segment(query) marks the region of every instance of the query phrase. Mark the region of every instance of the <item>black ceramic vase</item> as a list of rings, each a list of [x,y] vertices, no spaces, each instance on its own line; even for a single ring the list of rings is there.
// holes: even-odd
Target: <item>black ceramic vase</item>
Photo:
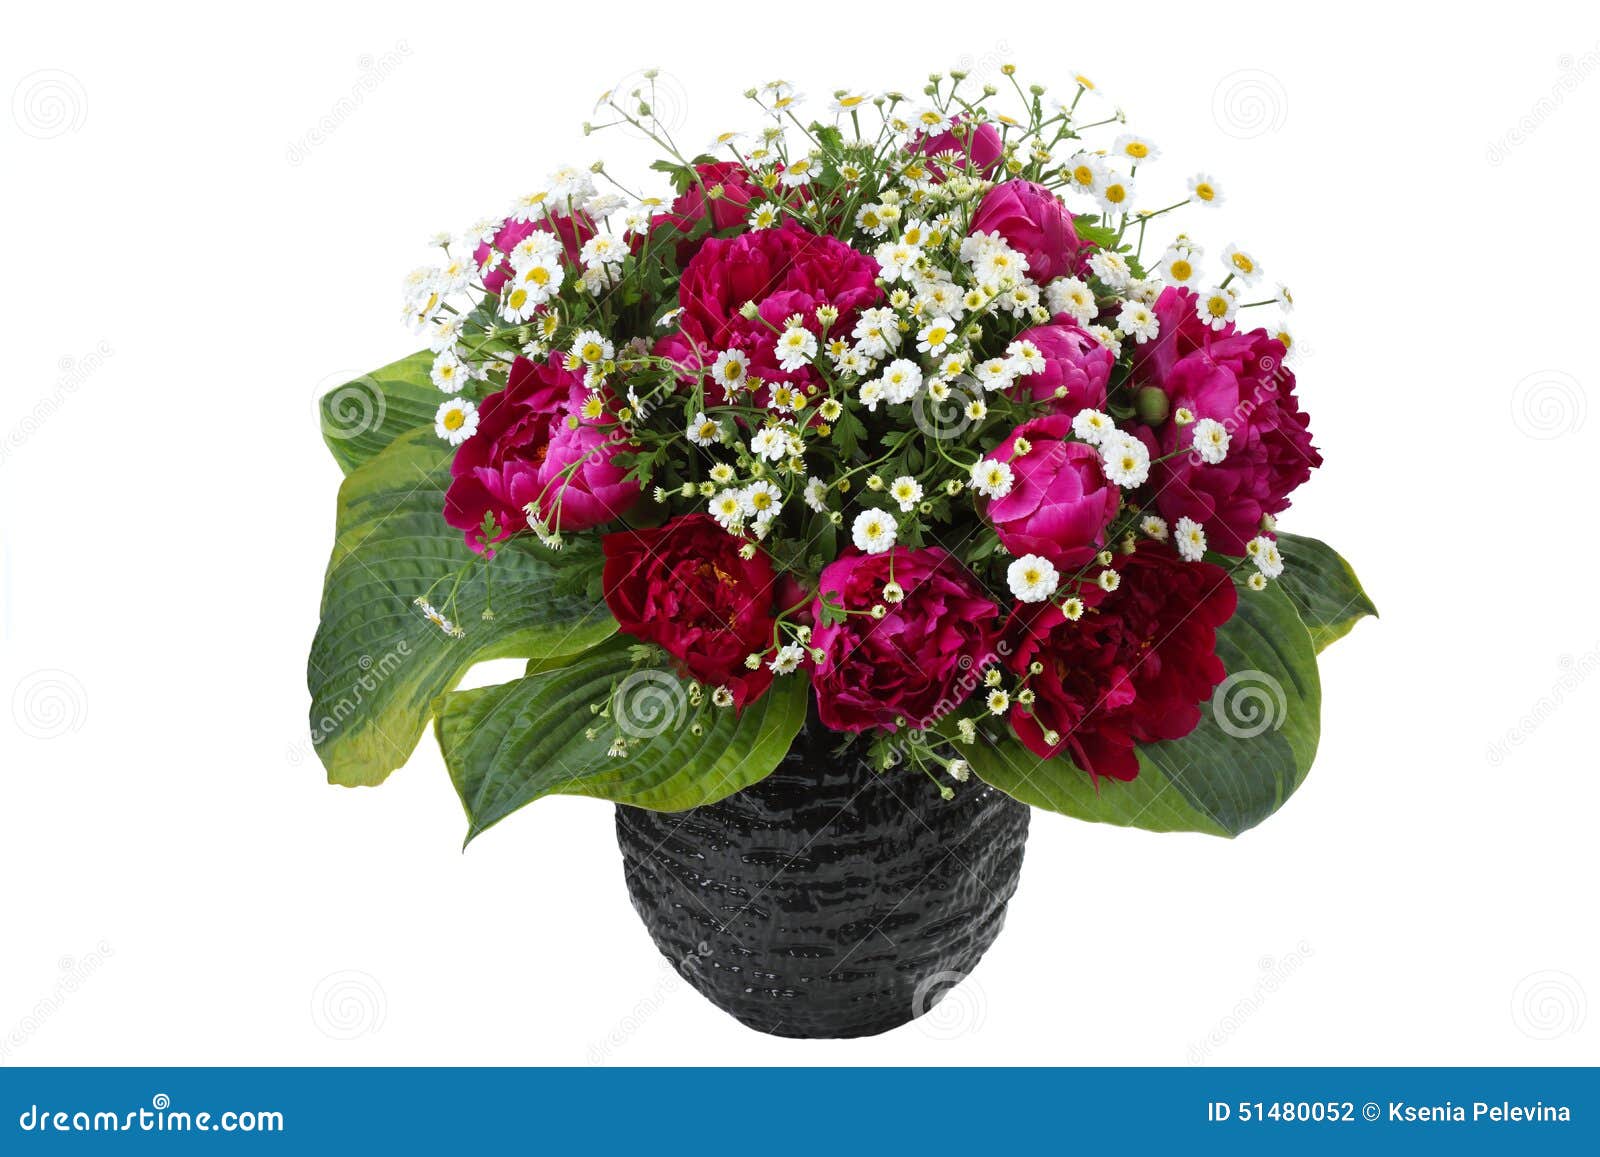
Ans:
[[[772,776],[718,803],[680,813],[660,813],[619,805],[616,822],[631,900],[660,951],[710,1001],[753,1029],[790,1038],[856,1037],[884,1032],[923,1014],[975,966],[1003,926],[1006,905],[1017,886],[1031,809],[972,778],[946,802],[926,777],[899,769],[879,774],[853,753],[836,754],[841,738],[811,720]]]

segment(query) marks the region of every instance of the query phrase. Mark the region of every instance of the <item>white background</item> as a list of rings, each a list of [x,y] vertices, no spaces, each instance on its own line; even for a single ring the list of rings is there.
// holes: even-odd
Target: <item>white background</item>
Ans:
[[[1341,5],[1324,20],[1283,4],[692,6],[383,5],[34,6],[12,12],[0,52],[0,147],[5,350],[0,386],[0,525],[5,609],[0,624],[0,1063],[1600,1063],[1600,944],[1594,916],[1600,644],[1593,495],[1600,414],[1591,414],[1600,235],[1594,228],[1600,25],[1581,5],[1518,4],[1514,18],[1426,17],[1402,5]],[[397,320],[399,275],[428,258],[424,238],[499,209],[561,161],[642,164],[635,141],[578,132],[598,93],[638,67],[662,67],[687,141],[748,123],[740,90],[780,74],[823,103],[835,86],[908,87],[964,58],[975,72],[1012,59],[1041,83],[1086,70],[1165,151],[1142,185],[1153,206],[1199,169],[1216,174],[1230,200],[1216,216],[1185,219],[1212,249],[1243,240],[1297,292],[1301,395],[1327,459],[1283,523],[1341,548],[1383,611],[1324,656],[1323,746],[1311,779],[1279,816],[1234,842],[1110,829],[1039,812],[1006,930],[935,1032],[916,1025],[860,1042],[784,1042],[748,1032],[674,981],[627,904],[608,804],[543,800],[462,853],[463,817],[431,740],[380,790],[331,789],[307,749],[305,675],[339,474],[321,446],[312,401],[319,390],[416,348]]]

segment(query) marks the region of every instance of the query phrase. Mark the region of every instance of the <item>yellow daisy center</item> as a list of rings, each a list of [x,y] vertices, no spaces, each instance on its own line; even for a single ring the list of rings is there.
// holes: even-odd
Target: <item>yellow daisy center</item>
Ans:
[[[465,424],[465,411],[458,409],[453,409],[444,414],[443,423],[445,428],[452,431],[460,429]]]

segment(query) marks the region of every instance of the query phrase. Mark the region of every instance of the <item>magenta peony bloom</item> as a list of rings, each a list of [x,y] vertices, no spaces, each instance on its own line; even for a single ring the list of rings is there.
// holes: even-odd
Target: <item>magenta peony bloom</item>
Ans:
[[[1029,421],[1018,427],[987,457],[1009,463],[1013,473],[1013,487],[1004,497],[987,501],[986,513],[1006,549],[1013,555],[1035,554],[1044,557],[1064,572],[1088,563],[1105,544],[1105,529],[1117,513],[1121,491],[1104,477],[1099,451],[1084,443],[1070,440],[1071,420],[1066,414],[1054,414]],[[1012,455],[1017,439],[1024,437],[1031,446],[1027,454],[1013,460]]]
[[[749,357],[749,373],[767,382],[811,383],[816,378],[809,366],[792,371],[782,369],[774,350],[775,333],[791,315],[800,314],[821,345],[824,339],[816,315],[817,307],[829,303],[839,310],[839,318],[830,332],[849,334],[858,311],[881,301],[876,261],[835,238],[817,235],[791,224],[728,238],[708,238],[684,270],[679,283],[679,330],[657,344],[657,352],[684,365],[691,373],[712,365],[723,350],[740,350]],[[759,318],[744,318],[740,309],[749,300],[758,304]]]
[[[812,614],[823,623],[823,597],[856,612],[884,603],[888,612],[882,620],[858,614],[814,630],[810,645],[824,654],[814,667],[812,680],[821,721],[832,730],[856,732],[878,727],[893,731],[904,725],[923,729],[960,704],[977,684],[980,669],[995,658],[997,608],[963,567],[943,549],[894,547],[889,553],[866,555],[852,549],[822,570]],[[893,578],[905,591],[902,602],[887,604],[881,592],[890,578],[892,556]]]
[[[687,235],[706,216],[709,205],[712,230],[724,230],[744,224],[749,204],[759,191],[745,166],[733,160],[696,164],[694,170],[699,178],[672,202],[670,210],[654,218],[654,226],[675,229]],[[686,265],[698,250],[702,241],[679,241],[676,251],[680,267]],[[708,198],[705,191],[720,186],[720,197]]]
[[[492,554],[493,544],[529,527],[525,507],[532,502],[553,529],[583,530],[620,517],[640,495],[637,483],[625,481],[611,458],[628,443],[614,433],[609,438],[592,422],[580,422],[575,430],[570,426],[588,392],[580,374],[567,370],[559,354],[546,363],[517,358],[505,387],[481,403],[477,432],[460,445],[451,466],[452,481],[446,493],[444,515],[448,524],[463,530],[468,544],[476,551]],[[481,530],[486,515],[493,515],[498,532],[487,542]],[[562,470],[577,464],[569,477]]]
[[[1101,409],[1105,404],[1109,379],[1115,360],[1113,354],[1090,335],[1069,315],[1058,315],[1052,323],[1031,328],[1019,333],[1016,340],[1029,340],[1039,348],[1047,362],[1045,370],[1019,379],[1017,387],[1037,401],[1050,400],[1053,410],[1072,417],[1084,408]],[[1064,397],[1056,397],[1061,386],[1067,390]]]
[[[1028,259],[1028,278],[1041,286],[1059,277],[1077,274],[1090,245],[1080,240],[1075,229],[1072,216],[1058,197],[1045,187],[1025,180],[1012,180],[994,186],[984,196],[971,222],[969,233],[999,233],[1009,245]]]
[[[596,232],[593,220],[581,212],[571,216],[557,213],[520,222],[512,218],[504,219],[494,236],[492,247],[504,257],[520,242],[536,231],[553,232],[560,238],[567,260],[576,267],[582,247]],[[483,284],[490,293],[498,293],[511,274],[509,260],[503,260],[483,277]],[[480,269],[489,256],[491,243],[479,243],[474,252],[474,259]]]
[[[1154,307],[1161,326],[1159,340],[1136,347],[1132,383],[1137,387],[1158,386],[1167,396],[1171,413],[1184,406],[1198,417],[1220,421],[1230,434],[1230,445],[1222,462],[1208,465],[1195,454],[1183,454],[1153,466],[1150,480],[1158,510],[1169,520],[1187,516],[1204,525],[1211,548],[1230,555],[1243,555],[1246,542],[1261,531],[1262,515],[1276,515],[1289,506],[1289,496],[1322,462],[1294,394],[1295,376],[1284,364],[1285,346],[1262,329],[1239,331],[1231,324],[1215,332],[1195,314],[1196,295],[1185,288],[1164,288]],[[1191,444],[1193,427],[1180,427],[1169,419],[1138,431],[1155,458]]]
[[[946,132],[933,136],[923,135],[907,146],[908,150],[930,158],[945,153],[959,154],[964,158],[959,167],[971,175],[990,179],[997,172],[1003,155],[1002,138],[994,126],[986,123],[975,126],[958,120]],[[930,175],[935,181],[943,181],[946,175],[940,165],[931,161],[926,165]]]

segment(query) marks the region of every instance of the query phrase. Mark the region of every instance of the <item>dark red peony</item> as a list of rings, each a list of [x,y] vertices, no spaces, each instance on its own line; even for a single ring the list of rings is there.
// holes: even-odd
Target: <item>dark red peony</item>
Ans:
[[[1160,339],[1136,348],[1132,381],[1136,387],[1157,386],[1167,394],[1170,414],[1182,407],[1223,424],[1231,438],[1224,461],[1208,465],[1193,454],[1182,454],[1152,467],[1151,481],[1158,510],[1171,521],[1186,516],[1204,525],[1211,548],[1230,555],[1243,555],[1246,542],[1259,533],[1263,514],[1276,515],[1289,506],[1289,496],[1322,462],[1294,394],[1295,376],[1284,364],[1285,347],[1263,329],[1240,331],[1231,323],[1215,332],[1195,314],[1196,295],[1188,290],[1168,286],[1153,306],[1160,324]],[[1170,420],[1139,431],[1155,458],[1191,444],[1193,426],[1182,428]]]
[[[1028,258],[1028,278],[1041,286],[1059,277],[1077,274],[1091,245],[1080,240],[1075,229],[1072,215],[1057,196],[1044,186],[1024,180],[1011,180],[995,186],[985,194],[970,224],[969,233],[999,233],[1011,247]]]
[[[1088,334],[1072,317],[1062,314],[1048,324],[1030,328],[1018,334],[1016,340],[1033,341],[1047,361],[1045,369],[1020,379],[1016,389],[1037,401],[1050,401],[1053,410],[1072,417],[1084,408],[1101,409],[1105,405],[1110,374],[1115,363],[1114,354]]]
[[[812,681],[822,722],[833,730],[855,732],[881,727],[894,732],[905,722],[915,729],[927,726],[959,705],[977,684],[980,670],[995,658],[997,607],[953,556],[940,549],[895,547],[891,552],[869,555],[851,550],[821,572],[813,616],[823,623],[823,597],[857,613],[883,603],[887,612],[883,619],[852,613],[843,622],[816,627],[810,645],[824,654],[814,666]],[[900,603],[888,603],[881,592],[890,579],[892,557],[893,580],[906,592]]]
[[[767,382],[811,383],[816,373],[808,365],[795,370],[782,370],[774,346],[787,318],[798,313],[818,339],[819,349],[826,342],[815,309],[824,304],[836,306],[840,317],[828,333],[848,335],[860,310],[878,303],[883,295],[875,282],[879,269],[876,261],[835,238],[814,234],[792,223],[731,238],[708,238],[682,273],[679,285],[678,331],[657,343],[657,352],[678,362],[692,373],[712,366],[720,352],[737,349],[748,356],[748,373]],[[740,308],[754,300],[760,317],[744,318]]]
[[[596,232],[593,220],[582,212],[570,216],[555,212],[546,217],[540,213],[523,222],[510,217],[503,221],[493,237],[492,248],[504,257],[519,243],[536,231],[555,233],[560,238],[567,260],[576,267],[582,247]],[[499,293],[511,273],[509,260],[501,260],[498,265],[483,277],[484,287],[491,293]],[[478,245],[474,253],[474,259],[480,269],[489,256],[492,243],[484,242]]]
[[[792,592],[786,584],[781,588],[768,555],[758,550],[749,560],[740,557],[741,540],[727,533],[708,515],[696,513],[677,517],[658,528],[617,532],[603,536],[605,602],[624,633],[660,646],[679,661],[686,675],[712,687],[728,686],[739,708],[759,698],[769,687],[774,675],[764,664],[753,671],[745,666],[746,656],[770,650],[779,600]]]
[[[674,200],[669,211],[655,218],[656,226],[676,229],[687,235],[706,217],[709,205],[712,230],[723,230],[742,225],[747,218],[750,202],[760,194],[746,166],[732,160],[697,164],[693,168],[699,178]],[[686,240],[679,242],[677,254],[680,265],[688,264],[704,240]],[[707,196],[714,188],[717,196]]]
[[[641,491],[611,459],[629,444],[617,434],[600,429],[595,421],[579,421],[579,409],[588,394],[581,374],[567,370],[558,354],[545,363],[518,358],[513,365],[505,388],[489,396],[480,406],[478,430],[459,447],[451,466],[452,481],[446,493],[444,515],[448,524],[463,530],[469,545],[480,553],[529,526],[525,508],[532,502],[551,528],[570,531],[587,529],[621,517],[636,501]],[[497,531],[487,543],[481,529],[486,515],[493,515]]]
[[[1014,706],[1009,720],[1027,749],[1042,757],[1066,754],[1091,775],[1131,781],[1139,773],[1134,744],[1182,738],[1200,724],[1202,706],[1227,673],[1215,652],[1216,632],[1233,614],[1238,596],[1227,571],[1205,562],[1183,562],[1168,545],[1145,540],[1133,555],[1118,555],[1114,564],[1122,580],[1117,590],[1107,593],[1089,581],[1080,585],[1080,597],[1088,608],[1077,622],[1069,621],[1054,603],[1018,607],[1006,629],[1013,648],[1006,662],[1021,675],[1036,661],[1043,665],[1043,673],[1027,678],[1036,699],[1030,707]],[[1056,744],[1047,741],[1046,732],[1055,732]]]
[[[1068,571],[1088,563],[1105,543],[1105,529],[1119,510],[1120,490],[1104,476],[1101,456],[1093,446],[1070,440],[1071,418],[1065,414],[1052,414],[1023,423],[986,457],[1010,464],[1013,476],[1012,488],[1004,497],[988,500],[984,510],[1004,546],[1014,557],[1032,553],[1049,559],[1059,570]],[[1029,451],[1018,458],[1012,456],[1019,438],[1027,440]]]

